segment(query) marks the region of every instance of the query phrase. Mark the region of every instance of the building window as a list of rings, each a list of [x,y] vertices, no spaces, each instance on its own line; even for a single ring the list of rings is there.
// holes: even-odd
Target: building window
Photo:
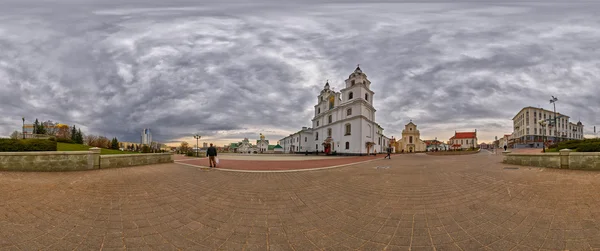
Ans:
[[[318,114],[320,114],[321,110],[322,109],[318,108]]]
[[[409,136],[409,143],[412,144],[413,142],[413,136]]]
[[[353,92],[350,92],[348,96],[349,101],[350,100],[353,99]]]
[[[465,144],[468,144],[468,140],[469,139],[465,140]]]
[[[347,142],[345,144],[345,149],[347,149],[348,150],[350,146],[350,144],[351,143]]]
[[[319,121],[316,121],[316,125],[318,128],[319,124]]]
[[[378,144],[381,145],[381,137],[379,137],[379,141]]]
[[[369,101],[368,100],[368,94],[365,94],[365,100]]]
[[[349,123],[345,125],[345,135],[351,135],[351,123],[350,125]]]
[[[351,80],[351,84],[352,86],[355,85],[355,80]]]
[[[315,149],[316,150],[318,151],[318,144],[316,144]]]
[[[332,123],[332,115],[329,115],[328,118],[328,123]]]
[[[327,132],[328,137],[331,137],[332,131],[332,130],[333,129],[329,128],[328,127]]]
[[[329,109],[333,109],[334,107],[335,98],[332,94],[329,98]]]
[[[305,142],[307,142],[307,137],[305,137]]]
[[[316,134],[315,140],[319,140],[319,134],[317,131]]]

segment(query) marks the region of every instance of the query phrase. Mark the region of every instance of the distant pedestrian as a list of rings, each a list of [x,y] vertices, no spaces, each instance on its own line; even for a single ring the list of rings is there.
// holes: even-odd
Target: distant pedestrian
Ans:
[[[214,148],[212,142],[207,150],[207,155],[209,158],[209,165],[211,168],[214,167],[216,168],[216,162],[215,158],[217,157],[217,151],[215,147]]]
[[[507,145],[504,145],[504,151],[507,151]]]
[[[386,158],[391,159],[391,155],[392,149],[393,148],[389,147],[387,149],[387,154],[384,158],[384,159]]]

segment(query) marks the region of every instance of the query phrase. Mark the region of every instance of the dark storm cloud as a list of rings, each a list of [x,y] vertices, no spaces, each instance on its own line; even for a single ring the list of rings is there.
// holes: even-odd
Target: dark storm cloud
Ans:
[[[600,77],[597,42],[600,38],[599,18],[593,12],[599,7],[591,3],[566,4],[554,2],[534,3],[477,1],[468,3],[441,2],[426,4],[409,2],[368,4],[357,1],[314,2],[310,4],[264,1],[253,5],[218,1],[159,1],[58,1],[10,1],[0,13],[0,136],[20,128],[20,117],[47,119],[82,126],[86,132],[114,136],[130,141],[138,140],[142,128],[152,127],[155,140],[170,142],[199,133],[212,142],[236,141],[245,137],[253,139],[262,131],[273,141],[309,125],[317,95],[327,79],[336,90],[343,88],[343,81],[358,63],[372,81],[378,122],[388,135],[398,136],[410,118],[418,124],[424,139],[436,136],[445,139],[456,130],[478,130],[483,141],[512,131],[510,119],[524,106],[541,106],[549,110],[549,95],[559,96],[558,110],[585,124],[588,132],[599,123],[600,101],[593,93],[600,93],[596,83]]]

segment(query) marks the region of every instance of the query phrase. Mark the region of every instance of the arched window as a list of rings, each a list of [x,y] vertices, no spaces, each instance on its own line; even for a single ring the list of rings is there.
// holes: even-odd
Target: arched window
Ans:
[[[322,109],[318,108],[318,114],[320,114],[321,110]]]
[[[328,118],[328,123],[332,123],[332,115],[329,115]]]
[[[365,100],[369,101],[368,100],[368,94],[365,94]]]
[[[351,135],[351,123],[350,125],[349,123],[345,125],[345,135]]]
[[[319,140],[319,135],[317,131],[316,134],[315,140]]]
[[[347,116],[353,115],[352,114],[352,109],[350,108],[348,109],[347,110]]]
[[[351,84],[352,86],[355,85],[355,80],[351,80]]]
[[[316,125],[318,128],[319,124],[319,121],[316,121]]]
[[[409,143],[412,144],[413,142],[413,136],[409,136]]]
[[[348,150],[350,146],[350,144],[351,143],[347,142],[345,144],[345,149],[347,149]]]
[[[327,132],[328,137],[331,137],[332,133],[332,129],[330,127],[329,129],[328,127]]]
[[[350,92],[348,96],[349,101],[351,99],[353,99],[353,92]]]

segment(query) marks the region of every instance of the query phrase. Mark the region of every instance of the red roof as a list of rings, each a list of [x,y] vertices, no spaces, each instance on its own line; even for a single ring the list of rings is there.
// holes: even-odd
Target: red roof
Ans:
[[[456,132],[454,137],[452,138],[455,139],[467,139],[476,138],[476,132]]]

